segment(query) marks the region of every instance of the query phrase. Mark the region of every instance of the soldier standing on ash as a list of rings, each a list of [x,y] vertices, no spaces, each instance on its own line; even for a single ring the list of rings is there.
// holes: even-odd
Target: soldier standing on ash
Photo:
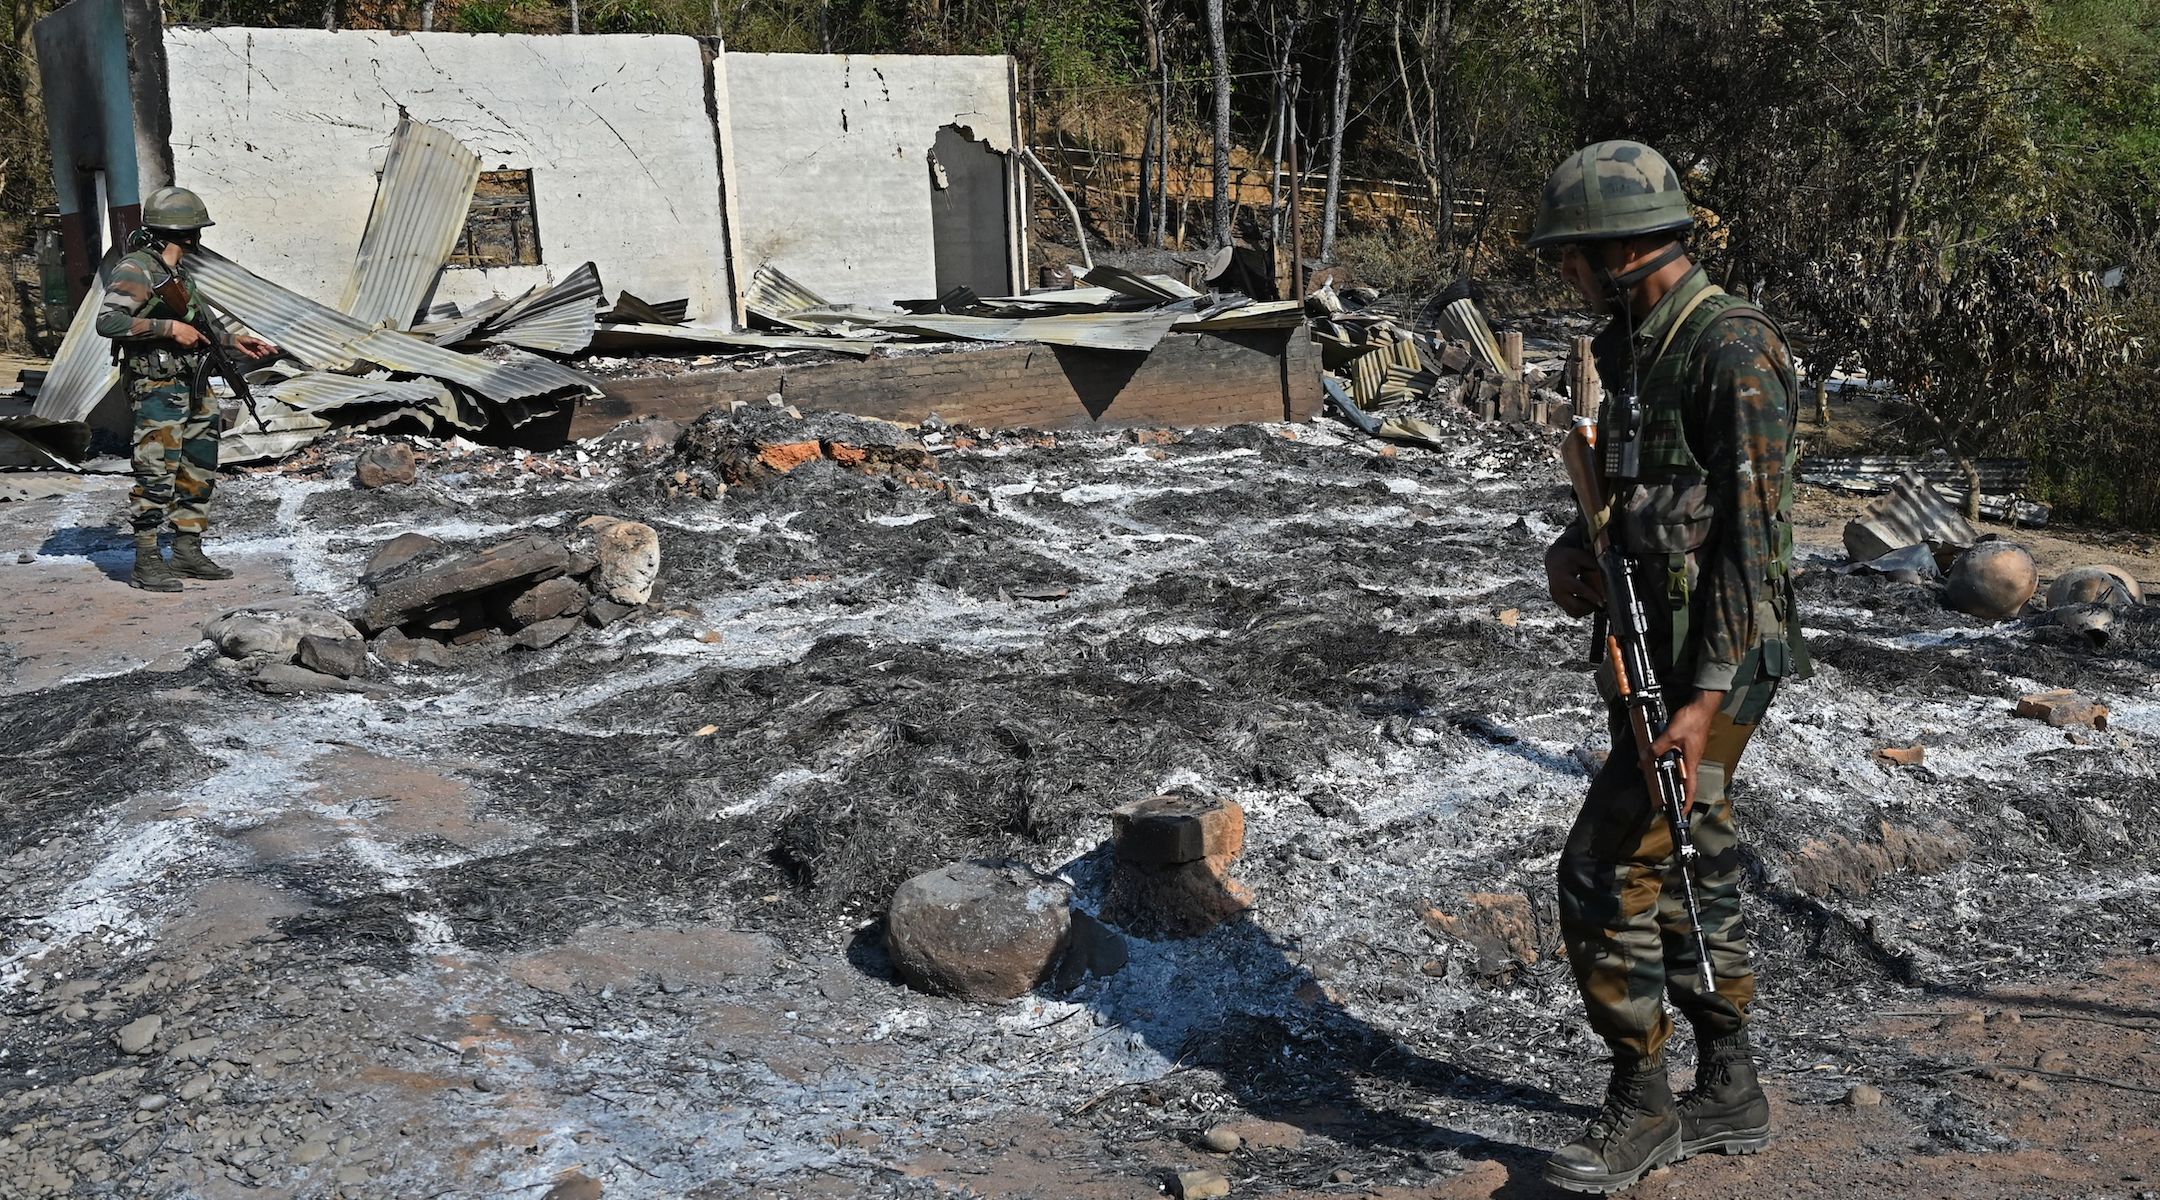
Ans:
[[[148,591],[179,592],[181,578],[230,579],[232,572],[209,559],[201,548],[218,464],[221,412],[207,385],[211,338],[256,360],[280,353],[272,343],[248,334],[230,334],[213,321],[185,279],[181,262],[199,244],[200,230],[213,224],[200,197],[185,188],[165,187],[152,194],[143,205],[144,227],[129,236],[129,252],[116,264],[103,297],[95,331],[110,339],[134,413],[132,516],[136,558],[129,585]],[[171,562],[159,550],[159,530],[169,521],[174,531]]]
[[[1594,468],[1608,501],[1594,530],[1581,514],[1545,555],[1551,596],[1570,616],[1607,618],[1605,577],[1592,547],[1601,532],[1619,552],[1604,569],[1624,569],[1642,601],[1644,645],[1672,716],[1650,746],[1638,746],[1609,660],[1598,673],[1608,707],[1614,750],[1593,780],[1559,859],[1558,892],[1565,948],[1593,1029],[1612,1049],[1612,1074],[1604,1105],[1579,1138],[1550,1156],[1544,1178],[1567,1190],[1604,1193],[1627,1188],[1657,1166],[1704,1152],[1752,1154],[1770,1142],[1770,1113],[1749,1047],[1748,1012],[1756,990],[1740,903],[1739,833],[1727,790],[1744,749],[1781,683],[1809,673],[1790,583],[1793,369],[1781,332],[1766,314],[1717,288],[1684,253],[1693,218],[1676,173],[1657,152],[1639,143],[1612,140],[1572,154],[1545,182],[1532,240],[1595,311],[1612,319],[1592,345],[1608,401],[1598,419]],[[1691,1024],[1699,1047],[1694,1088],[1676,1104],[1667,1080],[1665,1048],[1673,1029],[1665,997]],[[1677,749],[1688,799],[1665,812],[1652,763]],[[1674,816],[1693,834],[1694,871],[1676,865]],[[1686,915],[1683,879],[1693,883],[1702,934]]]

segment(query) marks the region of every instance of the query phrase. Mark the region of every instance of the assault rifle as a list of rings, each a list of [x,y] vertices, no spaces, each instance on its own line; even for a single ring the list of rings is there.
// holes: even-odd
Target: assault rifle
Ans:
[[[1670,718],[1651,658],[1646,633],[1649,619],[1632,570],[1610,535],[1609,498],[1604,495],[1597,459],[1597,425],[1593,418],[1577,417],[1561,445],[1561,457],[1588,529],[1605,588],[1604,657],[1612,669],[1637,745],[1646,750],[1666,731]],[[1697,854],[1688,825],[1689,806],[1683,755],[1675,748],[1652,760],[1645,772],[1646,783],[1659,801],[1671,827],[1684,908],[1699,958],[1698,991],[1713,992],[1715,978],[1695,894]]]
[[[156,294],[165,307],[176,314],[175,318],[193,327],[203,338],[206,358],[246,407],[259,431],[267,431],[249,385],[231,361],[214,327],[207,319],[208,303],[205,299],[200,310],[195,310],[190,298],[200,299],[176,273],[157,287]],[[189,311],[199,311],[201,315],[195,320],[188,320]]]

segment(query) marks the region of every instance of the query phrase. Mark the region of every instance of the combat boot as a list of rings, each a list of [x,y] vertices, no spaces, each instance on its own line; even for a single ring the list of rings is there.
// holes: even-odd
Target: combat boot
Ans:
[[[156,532],[138,533],[135,538],[135,563],[129,582],[131,587],[156,592],[178,592],[182,590],[181,583],[161,554]]]
[[[234,572],[214,562],[204,554],[200,535],[192,533],[176,533],[173,540],[171,568],[175,574],[189,578],[211,580],[232,579]]]
[[[1700,1042],[1695,1084],[1676,1106],[1682,1123],[1682,1157],[1711,1152],[1732,1155],[1754,1154],[1767,1146],[1771,1139],[1769,1105],[1758,1079],[1747,1034],[1744,1030],[1716,1040]]]
[[[1542,1177],[1559,1188],[1575,1192],[1608,1193],[1626,1189],[1656,1167],[1675,1160],[1680,1154],[1681,1128],[1667,1078],[1662,1054],[1646,1059],[1616,1058],[1604,1105],[1578,1140],[1554,1152],[1546,1163]]]

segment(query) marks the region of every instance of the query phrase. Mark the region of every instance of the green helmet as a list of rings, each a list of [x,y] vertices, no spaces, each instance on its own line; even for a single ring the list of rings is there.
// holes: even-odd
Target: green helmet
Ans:
[[[167,186],[152,193],[144,203],[142,209],[143,224],[150,228],[169,231],[195,230],[214,225],[202,200],[191,190],[174,186]]]
[[[1642,143],[1621,140],[1595,143],[1569,156],[1545,182],[1529,245],[1533,248],[1565,243],[1636,237],[1660,232],[1685,230],[1693,225],[1693,216],[1675,171],[1659,153]]]

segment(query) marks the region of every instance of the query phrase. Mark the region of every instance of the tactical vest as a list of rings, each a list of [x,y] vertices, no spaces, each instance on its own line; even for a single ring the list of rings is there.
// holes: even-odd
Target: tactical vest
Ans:
[[[131,378],[163,382],[194,372],[206,354],[202,349],[186,349],[165,338],[114,339],[112,343],[113,360]],[[187,298],[184,310],[176,311],[164,298],[165,287],[153,289],[149,299],[135,316],[151,319],[171,319],[201,325],[199,303],[190,287],[152,251],[136,250],[127,257],[140,259],[138,264],[151,279],[165,278],[174,281]]]
[[[1617,405],[1607,404],[1599,415],[1599,444],[1613,506],[1611,519],[1614,537],[1652,596],[1662,592],[1675,657],[1687,646],[1693,601],[1715,517],[1704,470],[1687,441],[1684,415],[1702,338],[1719,320],[1738,315],[1760,320],[1783,336],[1766,313],[1707,283],[1670,330],[1640,382],[1643,426],[1638,437],[1639,471],[1635,481],[1616,481],[1610,476],[1619,441],[1612,425]],[[1760,641],[1743,656],[1730,690],[1736,695],[1757,682],[1810,675],[1812,667],[1800,632],[1790,573],[1793,550],[1792,510],[1799,445],[1789,445],[1775,524],[1775,551],[1768,572],[1768,598],[1756,615]],[[1776,364],[1790,401],[1799,391],[1788,358]]]

